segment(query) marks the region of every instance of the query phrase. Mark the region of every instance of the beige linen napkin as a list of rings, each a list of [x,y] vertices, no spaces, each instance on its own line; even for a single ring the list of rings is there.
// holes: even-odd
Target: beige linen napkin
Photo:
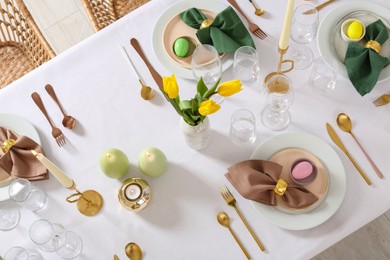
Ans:
[[[14,139],[16,141],[9,151],[0,157],[0,166],[9,174],[14,178],[24,178],[30,180],[39,180],[48,179],[48,172],[46,168],[39,162],[31,152],[32,149],[40,153],[43,153],[41,146],[27,136],[20,136],[15,133],[9,129],[0,126],[0,142],[2,143],[6,140],[10,139]]]
[[[274,162],[262,160],[247,160],[236,164],[229,168],[225,176],[242,196],[248,199],[264,204],[275,206],[277,201],[275,196],[280,196],[273,192],[281,173],[282,166]],[[284,202],[289,206],[293,208],[300,208],[312,205],[312,204],[318,200],[316,196],[304,188],[294,183],[288,183],[288,187],[285,193],[281,196]]]

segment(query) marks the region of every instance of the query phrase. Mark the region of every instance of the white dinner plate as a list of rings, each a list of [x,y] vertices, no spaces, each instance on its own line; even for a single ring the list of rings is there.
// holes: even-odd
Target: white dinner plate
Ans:
[[[177,3],[169,7],[162,14],[157,21],[153,31],[152,38],[152,44],[154,52],[159,61],[172,73],[179,77],[190,79],[194,79],[191,69],[182,66],[175,62],[169,57],[164,48],[163,40],[163,36],[165,28],[172,18],[184,11],[190,8],[194,7],[200,9],[208,10],[214,13],[218,13],[225,9],[227,6],[221,2],[217,1],[209,0],[201,0],[193,1],[189,0],[185,0]],[[233,53],[226,54],[221,60],[222,62],[222,71],[224,71],[230,67],[233,63]]]
[[[253,201],[250,201],[256,210],[271,223],[282,228],[292,230],[303,230],[315,227],[327,221],[339,208],[344,198],[346,191],[346,175],[344,167],[340,158],[333,148],[327,143],[318,137],[304,132],[291,132],[278,135],[270,138],[266,140],[257,147],[251,157],[251,159],[256,159],[267,160],[275,153],[286,148],[298,148],[309,152],[321,160],[327,169],[329,176],[329,188],[327,196],[321,204],[311,211],[301,214],[291,214],[283,212],[274,207]]]
[[[1,127],[5,127],[12,130],[18,134],[21,135],[27,136],[39,144],[41,143],[38,133],[34,127],[29,121],[22,117],[14,114],[4,114],[0,113],[0,125]],[[4,201],[9,199],[8,190],[8,186],[9,182],[4,186],[0,187],[0,201]]]
[[[355,11],[357,16],[361,19],[365,26],[379,18],[388,26],[390,23],[390,9],[372,2],[364,1],[354,1],[338,6],[326,15],[321,22],[318,29],[317,44],[320,55],[323,56],[325,62],[331,67],[340,73],[344,77],[348,79],[348,75],[343,60],[348,45],[349,44],[342,40],[340,34],[340,22],[350,16],[349,18],[353,18]],[[381,72],[379,76],[378,82],[380,82],[390,78],[390,66],[386,66]],[[382,47],[381,55],[390,59],[390,39],[388,39]],[[367,11],[367,16],[365,17],[360,14]]]

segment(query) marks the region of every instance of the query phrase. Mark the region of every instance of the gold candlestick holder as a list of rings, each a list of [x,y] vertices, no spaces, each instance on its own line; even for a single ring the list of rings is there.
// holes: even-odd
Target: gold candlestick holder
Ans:
[[[73,180],[73,185],[69,188],[67,189],[76,191],[77,192],[71,195],[66,198],[66,201],[70,203],[76,203],[77,201],[77,207],[80,213],[87,216],[92,216],[98,213],[101,209],[103,205],[103,199],[102,197],[97,191],[93,190],[87,190],[83,192],[80,192],[76,187],[76,185]]]
[[[275,72],[273,72],[267,75],[264,80],[264,84],[273,76],[279,74],[284,74],[293,70],[294,68],[294,61],[289,59],[285,60],[283,58],[284,54],[287,52],[288,48],[288,46],[286,49],[282,49],[278,47],[278,51],[280,55],[280,57],[277,71]],[[282,65],[286,63],[290,63],[291,64],[289,69],[283,70],[282,69]]]

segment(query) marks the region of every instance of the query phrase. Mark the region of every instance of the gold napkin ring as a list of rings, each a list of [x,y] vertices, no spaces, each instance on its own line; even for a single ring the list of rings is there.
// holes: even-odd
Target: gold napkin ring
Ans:
[[[210,26],[213,22],[214,21],[210,19],[207,19],[203,20],[203,21],[200,26],[200,29],[206,28]]]
[[[365,45],[365,48],[369,48],[374,50],[375,52],[379,54],[381,50],[381,44],[378,42],[374,40],[372,40],[368,41]]]
[[[14,139],[8,139],[6,140],[2,143],[1,148],[4,153],[7,153],[12,147],[16,142]]]
[[[283,196],[287,189],[288,185],[288,184],[284,179],[280,178],[279,178],[275,187],[274,190],[275,193],[280,196]]]

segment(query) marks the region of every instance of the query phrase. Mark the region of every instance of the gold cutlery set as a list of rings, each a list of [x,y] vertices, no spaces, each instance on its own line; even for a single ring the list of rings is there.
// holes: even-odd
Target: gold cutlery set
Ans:
[[[337,123],[340,129],[350,134],[353,138],[366,157],[372,167],[376,173],[378,177],[382,179],[383,175],[376,165],[369,156],[365,150],[352,132],[352,122],[349,117],[349,116],[344,113],[340,113],[337,117]],[[349,152],[333,128],[328,122],[326,125],[327,131],[332,140],[347,156],[361,175],[368,185],[371,185],[372,183],[365,173],[358,164]]]
[[[228,205],[233,207],[240,218],[261,250],[261,251],[265,252],[265,247],[256,235],[238,208],[236,204],[236,200],[232,194],[226,186],[222,186],[219,191],[225,201]],[[231,229],[230,224],[230,219],[227,213],[223,212],[219,212],[217,215],[217,219],[220,224],[225,227],[228,228],[234,238],[247,258],[248,259],[250,259],[249,253],[247,251],[233,230]]]

